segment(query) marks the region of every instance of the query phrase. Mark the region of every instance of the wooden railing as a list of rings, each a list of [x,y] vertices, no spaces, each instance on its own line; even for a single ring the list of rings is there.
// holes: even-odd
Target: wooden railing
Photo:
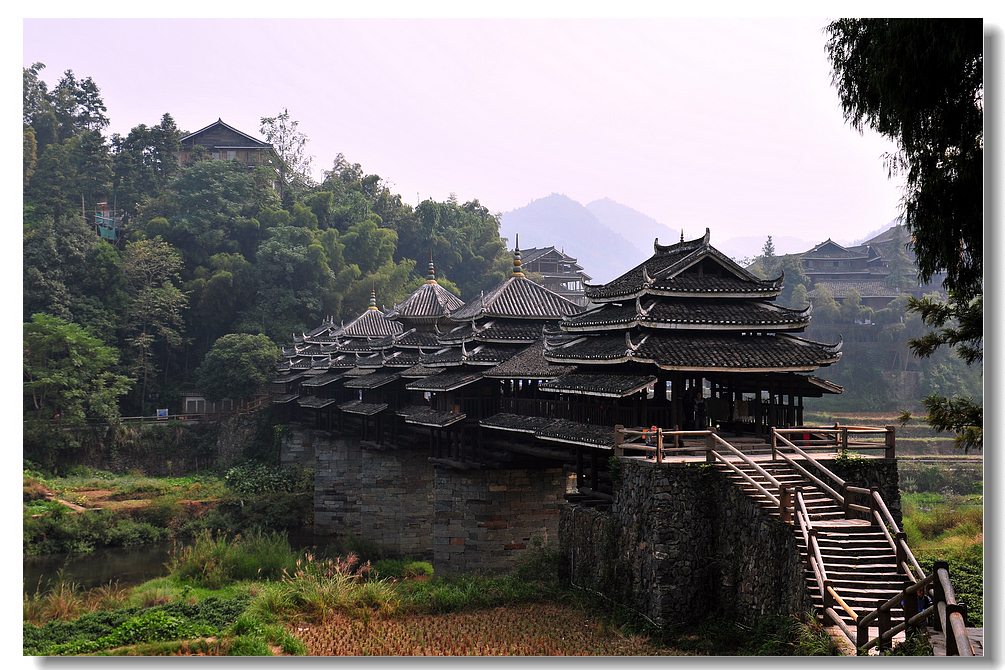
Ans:
[[[824,605],[824,613],[863,654],[876,645],[880,650],[889,648],[894,636],[908,627],[919,624],[934,612],[938,611],[940,628],[945,631],[947,655],[974,655],[964,621],[965,608],[957,603],[946,563],[938,562],[932,575],[925,575],[883,499],[878,488],[867,489],[851,485],[813,458],[806,449],[882,448],[887,458],[895,456],[895,432],[893,427],[879,429],[872,427],[842,426],[815,428],[772,429],[772,461],[780,457],[824,491],[843,507],[846,518],[858,512],[867,514],[870,522],[880,528],[896,555],[897,571],[915,581],[890,600],[878,602],[876,609],[864,615],[855,612],[834,588],[828,577],[817,537],[800,488],[796,488],[794,500],[789,487],[781,483],[762,467],[717,435],[714,430],[685,431],[664,429],[634,430],[618,425],[615,429],[615,455],[624,455],[624,448],[653,452],[656,462],[662,463],[666,454],[686,452],[695,453],[705,452],[707,462],[721,462],[751,484],[774,505],[778,506],[781,520],[788,523],[795,517],[807,549],[807,560],[812,571]],[[720,449],[742,460],[778,489],[779,495],[775,495],[719,453]],[[915,595],[919,589],[926,589],[935,582],[933,606],[918,613]],[[837,490],[794,459],[785,451],[790,451],[802,458],[822,476],[837,486]],[[891,609],[904,602],[904,622],[892,626]],[[783,435],[825,433],[823,437],[799,440],[803,447],[798,446]],[[705,437],[704,445],[679,446],[682,437]],[[857,630],[853,632],[834,608],[839,607],[855,622]],[[849,436],[882,436],[883,444],[849,438]],[[868,639],[869,627],[874,621],[878,632],[877,637]],[[869,506],[853,502],[854,496],[867,496]],[[669,437],[674,447],[663,447]]]
[[[806,451],[846,451],[850,448],[857,450],[884,450],[884,458],[895,458],[896,431],[894,426],[879,427],[861,426],[844,426],[836,423],[832,426],[803,426],[791,428],[772,428],[773,444],[776,435],[790,435],[790,444],[797,443]],[[867,438],[882,438],[882,442],[873,441]],[[802,435],[802,438],[792,439],[797,435]]]

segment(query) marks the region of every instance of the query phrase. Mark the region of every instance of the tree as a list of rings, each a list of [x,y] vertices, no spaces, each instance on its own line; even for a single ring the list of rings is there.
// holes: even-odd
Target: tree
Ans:
[[[778,277],[780,268],[780,261],[776,255],[775,248],[773,244],[772,237],[768,236],[764,244],[760,255],[757,260],[760,267],[766,278],[773,279]]]
[[[141,378],[140,411],[145,413],[148,387],[157,369],[154,349],[159,345],[163,348],[165,359],[172,348],[182,345],[182,337],[179,330],[183,323],[182,312],[187,305],[187,296],[175,285],[182,263],[179,253],[160,238],[127,243],[124,257],[124,268],[131,300],[126,312],[127,343],[135,352],[134,374]]]
[[[247,400],[270,379],[273,367],[279,358],[280,351],[266,335],[236,334],[227,334],[216,340],[195,374],[199,388],[208,400],[215,402],[223,398],[238,400]]]
[[[866,125],[898,143],[898,152],[885,158],[890,174],[905,173],[904,222],[913,237],[912,243],[921,279],[927,283],[937,272],[946,271],[945,287],[965,302],[981,291],[983,279],[983,23],[981,19],[841,19],[828,25],[829,40],[826,47],[846,120],[861,133]]]
[[[883,256],[890,272],[885,281],[887,285],[901,292],[906,292],[917,286],[917,272],[912,261],[907,255],[906,248],[909,243],[906,238],[903,226],[899,224],[892,229],[888,250]]]
[[[860,132],[867,126],[896,141],[899,151],[886,157],[888,173],[906,175],[903,221],[910,232],[920,279],[926,283],[937,273],[945,271],[949,301],[911,299],[907,310],[919,313],[927,326],[943,329],[938,333],[911,340],[910,346],[917,355],[927,357],[945,343],[980,361],[983,336],[983,23],[981,19],[841,19],[826,27],[830,37],[826,48],[846,120]],[[957,432],[957,446],[982,448],[983,412],[970,411],[978,405],[970,399],[952,399],[934,394],[925,398],[929,424],[940,430],[950,427]]]
[[[119,417],[118,398],[129,390],[131,383],[128,378],[115,372],[118,362],[118,351],[93,336],[84,328],[54,316],[45,314],[34,314],[29,322],[23,324],[23,390],[25,415],[40,420],[56,417],[63,421],[74,422],[90,418],[114,421]]]
[[[308,154],[306,149],[308,141],[307,135],[297,131],[298,121],[291,120],[288,110],[284,108],[283,112],[275,117],[262,117],[260,131],[272,145],[276,155],[279,178],[280,199],[285,207],[292,207],[292,202],[286,203],[289,196],[302,194],[312,183],[310,170],[313,157]]]

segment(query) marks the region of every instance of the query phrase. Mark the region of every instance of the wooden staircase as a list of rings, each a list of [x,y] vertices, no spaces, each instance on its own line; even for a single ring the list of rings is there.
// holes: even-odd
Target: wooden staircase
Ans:
[[[800,489],[813,527],[817,532],[817,539],[828,579],[833,588],[849,607],[861,616],[898,594],[912,582],[897,572],[896,555],[881,530],[862,519],[847,519],[843,509],[836,501],[784,461],[766,461],[757,463],[781,484]],[[770,515],[779,515],[779,508],[758,489],[725,465],[719,464],[720,470]],[[808,550],[798,523],[794,521],[794,530],[806,568],[807,587],[817,612],[823,613],[824,601],[814,573],[807,560]],[[735,463],[739,468],[773,495],[780,497],[778,488],[753,467],[744,463]],[[856,628],[855,620],[841,606],[832,607],[853,632]],[[894,620],[902,620],[903,610],[898,606],[893,613]]]

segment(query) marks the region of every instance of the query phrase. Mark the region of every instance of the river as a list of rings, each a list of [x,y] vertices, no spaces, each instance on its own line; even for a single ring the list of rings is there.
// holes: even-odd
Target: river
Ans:
[[[32,556],[23,558],[23,591],[27,594],[46,591],[56,579],[61,568],[65,579],[76,583],[85,589],[95,588],[114,581],[123,586],[133,586],[168,574],[166,566],[175,542],[163,542],[139,547],[98,549],[87,553]],[[316,536],[310,531],[289,534],[290,544],[296,549],[317,547],[319,552],[325,548],[330,540],[327,536]]]

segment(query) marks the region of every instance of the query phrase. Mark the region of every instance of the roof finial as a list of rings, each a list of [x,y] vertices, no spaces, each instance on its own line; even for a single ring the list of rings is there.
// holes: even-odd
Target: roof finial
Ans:
[[[430,259],[428,267],[427,278],[426,284],[436,284],[434,265],[433,260],[432,251],[430,247]]]
[[[683,229],[681,229],[680,236],[680,243],[683,243],[684,241],[684,234]]]
[[[375,293],[375,282],[372,282],[372,288],[370,300],[368,309],[377,310],[376,304]]]
[[[519,248],[519,236],[517,233],[516,238],[516,244],[514,254],[513,270],[511,276],[512,277],[525,277],[521,267],[522,264],[521,255]]]

